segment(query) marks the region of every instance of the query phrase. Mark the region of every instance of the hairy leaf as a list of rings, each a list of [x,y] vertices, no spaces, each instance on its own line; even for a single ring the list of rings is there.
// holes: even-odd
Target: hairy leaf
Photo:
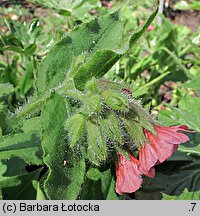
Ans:
[[[105,199],[108,200],[120,200],[124,199],[124,195],[120,196],[116,194],[115,189],[115,178],[112,173],[110,169],[105,170],[101,170],[101,171],[96,168],[90,168],[87,173],[87,177],[83,185],[83,187],[80,198],[81,199],[88,200],[86,199],[99,200]]]
[[[4,199],[9,200],[35,200],[36,198],[36,190],[38,182],[39,174],[40,176],[41,169],[37,169],[37,170],[33,172],[11,177],[5,177],[1,179],[0,180],[0,187],[2,190],[2,195]]]
[[[144,33],[157,14],[158,9],[156,9],[150,16],[146,23],[140,28],[135,32],[134,32],[130,38],[129,37],[128,43],[123,44],[119,50],[117,46],[116,46],[114,50],[109,50],[109,46],[108,46],[104,48],[102,47],[103,50],[99,51],[96,53],[94,55],[86,64],[81,67],[75,75],[74,77],[74,81],[75,85],[79,90],[83,90],[86,82],[92,78],[93,77],[99,78],[106,74],[111,67],[125,54],[133,47]],[[113,37],[111,40],[114,41]],[[111,38],[112,34],[110,34]],[[109,41],[109,39],[106,40]]]
[[[0,142],[0,159],[8,159],[12,157],[19,157],[29,164],[42,164],[42,150],[41,148],[40,139],[36,133],[28,132],[30,133],[20,133],[4,137],[2,142]]]
[[[195,193],[200,191],[200,163],[198,162],[194,162],[196,163],[191,163],[187,165],[183,165],[179,168],[177,168],[168,172],[163,173],[159,172],[156,173],[156,177],[153,179],[146,179],[145,184],[144,182],[143,187],[142,191],[148,192],[150,194],[153,192],[162,192],[171,196],[178,196],[182,194],[186,188],[189,192],[193,192]]]
[[[43,130],[42,139],[42,144],[44,151],[44,160],[45,164],[49,167],[49,173],[45,182],[44,187],[45,191],[47,195],[50,199],[76,199],[79,193],[80,188],[83,181],[84,174],[85,170],[85,166],[84,159],[79,158],[76,152],[71,152],[65,139],[65,135],[64,124],[67,117],[67,111],[65,105],[64,99],[60,96],[55,93],[52,93],[42,111],[42,126]]]
[[[88,23],[83,24],[79,26],[71,32],[68,36],[64,37],[61,41],[54,46],[40,66],[37,74],[37,78],[36,85],[39,95],[50,89],[55,87],[67,77],[67,75],[73,76],[73,73],[76,72],[78,66],[76,60],[81,55],[86,53],[87,58],[86,62],[90,59],[93,54],[99,50],[106,49],[112,50],[117,48],[122,36],[122,24],[119,20],[117,12],[116,14],[107,15],[98,19],[96,19]],[[103,57],[101,53],[97,53],[95,58],[98,58],[99,54]],[[89,61],[88,63],[90,66],[91,64]],[[91,68],[89,68],[86,66],[87,70]],[[83,64],[84,62],[78,63]],[[109,41],[112,40],[112,43]],[[109,56],[105,57],[108,58]]]

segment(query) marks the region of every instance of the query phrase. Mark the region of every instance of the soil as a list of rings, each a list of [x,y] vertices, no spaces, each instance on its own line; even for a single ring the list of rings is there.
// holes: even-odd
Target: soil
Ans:
[[[175,24],[187,26],[192,32],[196,32],[200,25],[200,11],[191,10],[183,11],[174,9],[174,6],[177,1],[178,0],[165,0],[165,4],[164,13],[166,17],[167,17]]]
[[[171,9],[171,12],[167,12],[166,14],[171,20],[174,24],[183,25],[188,27],[192,32],[196,32],[196,31],[200,25],[200,11],[172,11]]]

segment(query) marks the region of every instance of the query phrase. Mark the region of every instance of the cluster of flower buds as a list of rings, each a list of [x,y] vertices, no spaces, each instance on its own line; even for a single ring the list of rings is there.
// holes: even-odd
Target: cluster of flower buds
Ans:
[[[80,101],[80,105],[75,115],[71,116],[66,123],[66,129],[69,135],[69,141],[72,148],[79,146],[79,148],[85,149],[84,156],[95,165],[99,166],[101,162],[107,160],[110,152],[116,156],[116,192],[121,195],[123,193],[130,193],[134,192],[140,188],[143,180],[141,175],[145,175],[152,178],[156,175],[154,165],[161,163],[171,156],[177,149],[179,144],[189,140],[188,136],[179,132],[189,132],[188,127],[183,125],[168,127],[162,126],[137,102],[132,98],[130,90],[122,84],[104,80],[91,79],[86,85],[84,93],[77,90],[68,91],[67,95]]]

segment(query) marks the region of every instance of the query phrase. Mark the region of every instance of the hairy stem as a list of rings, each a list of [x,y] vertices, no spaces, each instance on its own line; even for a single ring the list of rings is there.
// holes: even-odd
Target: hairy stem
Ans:
[[[74,89],[74,85],[68,81],[66,81],[61,85],[49,91],[49,92],[42,96],[36,97],[31,100],[25,105],[19,109],[18,110],[15,114],[12,115],[11,119],[13,120],[17,120],[21,118],[23,118],[29,115],[35,111],[36,111],[42,107],[45,103],[48,97],[50,97],[51,93],[51,92],[55,91],[60,94],[63,95],[67,95],[67,91],[72,90]]]

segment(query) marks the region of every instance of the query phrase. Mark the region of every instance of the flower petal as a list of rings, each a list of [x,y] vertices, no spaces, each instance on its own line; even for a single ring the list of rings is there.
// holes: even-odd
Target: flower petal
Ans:
[[[158,136],[157,136],[149,132],[144,134],[148,135],[147,136],[147,137],[151,143],[153,149],[157,157],[157,158],[159,161],[161,163],[171,156],[174,152],[174,150],[175,150],[173,145],[169,145],[166,141],[162,140],[159,135],[159,133]],[[159,132],[157,131],[158,134]]]
[[[131,193],[137,191],[140,187],[143,181],[142,177],[141,176],[142,173],[138,170],[139,161],[137,159],[130,155],[130,159],[126,159],[123,155],[119,153],[118,155],[120,163],[119,165],[117,162],[116,167],[116,176],[117,180],[116,181],[116,185],[115,189],[117,193],[121,195],[123,193]]]
[[[185,142],[189,140],[188,136],[182,133],[177,132],[180,131],[184,131],[189,132],[188,127],[184,125],[168,127],[155,125],[154,127],[157,133],[157,135],[153,134],[147,130],[145,129],[144,128],[144,133],[147,139],[148,139],[150,143],[151,144],[147,143],[140,149],[139,154],[139,161],[140,163],[139,168],[142,173],[150,177],[155,175],[152,174],[151,168],[155,165],[163,162],[171,156],[178,148],[178,144]]]
[[[188,132],[190,131],[186,129],[188,129],[187,126],[183,125],[179,126],[174,126],[170,127],[160,126],[155,126],[155,130],[157,131],[159,138],[170,144],[178,144],[183,143],[189,140],[189,137],[186,135],[182,133],[177,132],[179,131],[183,131]]]
[[[139,169],[142,173],[148,176],[148,173],[151,168],[155,165],[158,160],[158,157],[156,153],[151,144],[146,143],[145,146],[142,147],[139,152],[139,163],[140,161]]]

